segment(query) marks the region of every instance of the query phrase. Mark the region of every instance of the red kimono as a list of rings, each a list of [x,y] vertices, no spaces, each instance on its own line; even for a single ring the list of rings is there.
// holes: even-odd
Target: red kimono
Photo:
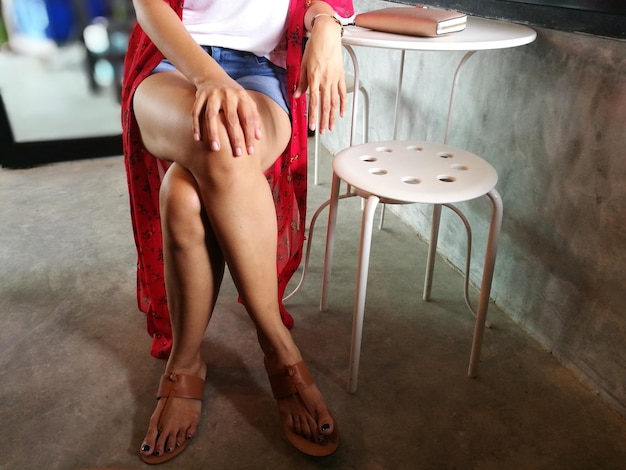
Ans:
[[[132,108],[132,98],[136,88],[161,60],[163,56],[139,26],[135,26],[130,38],[128,51],[125,59],[122,95],[122,120],[124,153],[130,199],[131,218],[138,255],[137,274],[137,297],[139,310],[146,314],[148,332],[153,339],[151,350],[153,356],[164,359],[168,357],[171,349],[172,338],[163,273],[163,254],[159,207],[159,187],[168,164],[151,155],[143,146]],[[283,306],[282,298],[288,283],[301,262],[306,216],[307,166],[307,149],[306,102],[305,97],[296,100],[291,95],[292,137],[286,149],[266,174],[275,201],[278,224],[277,257],[278,291],[281,316],[286,327],[293,328],[293,319]],[[298,84],[302,55],[302,40],[306,30],[304,26],[304,14],[311,0],[291,0],[288,13],[287,42],[287,86],[292,94]],[[353,14],[352,0],[326,0],[341,16],[348,17]],[[183,0],[164,0],[182,17]]]

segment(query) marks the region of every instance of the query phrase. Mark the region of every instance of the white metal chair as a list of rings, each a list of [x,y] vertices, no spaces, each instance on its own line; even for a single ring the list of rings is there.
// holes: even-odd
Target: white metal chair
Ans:
[[[349,186],[351,195],[363,197],[367,201],[363,212],[360,243],[349,368],[348,391],[354,393],[357,388],[372,231],[374,215],[378,203],[393,204],[427,203],[433,205],[433,216],[423,296],[424,300],[430,300],[433,273],[442,206],[446,206],[460,217],[466,228],[468,240],[465,279],[465,300],[470,310],[475,314],[476,318],[468,371],[468,375],[472,377],[476,375],[485,325],[503,210],[501,198],[495,187],[498,178],[495,169],[483,159],[469,152],[443,144],[415,141],[393,141],[367,143],[350,147],[339,152],[332,160],[333,172],[320,309],[327,310],[339,195],[341,180]],[[487,243],[478,307],[475,311],[469,300],[468,285],[471,243],[471,228],[465,216],[453,203],[472,200],[487,195],[493,206]]]

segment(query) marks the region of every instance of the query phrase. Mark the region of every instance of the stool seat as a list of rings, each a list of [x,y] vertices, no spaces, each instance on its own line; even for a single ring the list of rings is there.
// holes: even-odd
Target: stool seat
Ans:
[[[469,377],[476,377],[485,325],[503,211],[501,197],[495,188],[498,178],[496,170],[485,160],[467,151],[444,144],[419,141],[383,141],[367,143],[346,148],[335,155],[332,162],[333,172],[320,305],[321,310],[327,309],[338,205],[341,180],[348,184],[348,190],[341,198],[360,196],[366,199],[362,217],[348,380],[348,391],[356,392],[359,369],[374,213],[379,202],[400,204],[427,203],[433,206],[433,212],[423,297],[426,301],[430,300],[433,274],[442,207],[450,208],[461,219],[467,231],[467,254],[465,270],[465,296],[466,304],[476,317],[468,370]],[[471,229],[467,219],[454,203],[472,200],[485,195],[493,202],[485,254],[478,306],[476,310],[472,307],[468,293],[468,280],[471,252]]]
[[[382,141],[353,146],[338,153],[332,161],[333,170],[338,176],[356,189],[377,195],[384,203],[426,203],[443,204],[470,200],[484,195],[494,188],[498,179],[496,170],[483,159],[467,151],[446,145],[428,142],[404,141]]]

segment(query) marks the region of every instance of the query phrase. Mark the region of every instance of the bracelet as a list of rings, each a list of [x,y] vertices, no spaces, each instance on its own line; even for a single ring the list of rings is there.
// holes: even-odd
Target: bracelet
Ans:
[[[316,21],[318,17],[325,16],[330,18],[336,23],[340,26],[341,29],[340,36],[343,37],[344,30],[343,25],[339,19],[334,15],[333,15],[326,13],[320,13],[316,15],[315,15],[311,21],[311,30],[312,30]]]

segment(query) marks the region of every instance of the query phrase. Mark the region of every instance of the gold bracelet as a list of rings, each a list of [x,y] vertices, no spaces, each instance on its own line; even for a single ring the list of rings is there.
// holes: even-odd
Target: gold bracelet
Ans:
[[[322,16],[326,16],[330,18],[336,23],[340,26],[341,30],[340,34],[342,38],[343,36],[344,30],[343,25],[339,19],[334,15],[333,15],[326,13],[322,13],[315,15],[311,21],[311,30],[313,29],[315,22],[317,18]]]

